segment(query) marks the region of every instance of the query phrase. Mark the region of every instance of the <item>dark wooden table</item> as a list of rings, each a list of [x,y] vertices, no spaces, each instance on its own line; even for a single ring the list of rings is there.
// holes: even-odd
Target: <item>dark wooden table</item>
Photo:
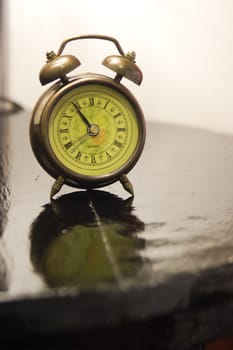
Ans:
[[[145,150],[140,160],[129,176],[135,187],[135,197],[132,201],[118,183],[96,191],[79,191],[65,186],[54,202],[49,202],[49,193],[53,181],[37,163],[31,151],[28,132],[30,113],[23,112],[0,118],[0,174],[1,217],[0,263],[0,340],[7,350],[11,346],[34,349],[77,349],[98,346],[113,349],[125,346],[136,349],[200,349],[202,345],[215,339],[233,334],[233,137],[179,126],[148,123]]]

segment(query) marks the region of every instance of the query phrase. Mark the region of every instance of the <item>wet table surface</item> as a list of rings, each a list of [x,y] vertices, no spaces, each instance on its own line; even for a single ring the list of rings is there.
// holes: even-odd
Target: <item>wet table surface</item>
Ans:
[[[28,132],[30,113],[22,112],[11,116],[2,116],[0,120],[0,194],[1,198],[0,283],[0,313],[1,339],[6,345],[17,340],[36,348],[43,342],[42,348],[53,348],[56,341],[61,345],[65,338],[66,348],[72,348],[101,343],[101,347],[114,348],[120,345],[127,334],[127,343],[135,349],[153,345],[158,349],[188,349],[225,335],[233,334],[233,173],[233,136],[225,135],[178,126],[148,123],[146,145],[142,157],[129,175],[135,189],[135,196],[132,200],[118,182],[100,190],[86,192],[65,186],[53,202],[49,201],[49,194],[53,181],[38,164],[31,151]]]

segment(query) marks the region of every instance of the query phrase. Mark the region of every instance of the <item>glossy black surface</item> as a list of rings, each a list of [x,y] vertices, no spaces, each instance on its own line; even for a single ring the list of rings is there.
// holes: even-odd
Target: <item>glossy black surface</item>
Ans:
[[[55,201],[49,203],[49,193],[53,180],[43,170],[34,158],[30,147],[28,131],[30,118],[28,113],[21,113],[13,116],[1,117],[0,160],[1,229],[0,254],[0,312],[1,338],[7,342],[16,339],[24,343],[28,341],[31,347],[39,346],[31,337],[40,335],[41,348],[55,341],[64,342],[71,347],[75,344],[82,346],[99,342],[108,347],[112,340],[112,349],[121,345],[121,336],[128,334],[128,343],[138,349],[146,345],[166,349],[187,349],[220,336],[233,333],[233,241],[232,237],[233,197],[233,137],[205,131],[170,125],[148,124],[146,146],[142,157],[129,175],[135,189],[135,199],[130,198],[118,183],[96,191],[77,191],[65,186]]]
[[[9,206],[9,196],[10,192],[9,187],[9,148],[7,145],[9,136],[8,131],[8,125],[5,120],[0,118],[0,131],[1,135],[0,140],[0,189],[0,237],[1,237],[4,231],[6,225],[7,219],[7,214]],[[8,273],[4,246],[1,239],[0,242],[0,291],[4,291],[8,289]]]

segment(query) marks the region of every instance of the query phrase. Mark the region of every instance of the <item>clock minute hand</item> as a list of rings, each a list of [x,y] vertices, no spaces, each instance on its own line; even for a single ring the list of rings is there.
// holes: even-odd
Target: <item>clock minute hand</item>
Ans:
[[[83,121],[86,125],[90,128],[92,124],[91,124],[85,116],[80,110],[76,104],[72,102],[73,105]]]

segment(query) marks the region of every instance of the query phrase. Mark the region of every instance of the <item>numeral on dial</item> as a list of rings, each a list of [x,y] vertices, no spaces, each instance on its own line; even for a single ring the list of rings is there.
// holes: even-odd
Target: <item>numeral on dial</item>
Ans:
[[[94,106],[94,97],[90,96],[92,97],[89,97],[90,106]]]
[[[79,150],[75,158],[79,161],[82,155],[82,154]]]
[[[96,161],[95,156],[93,153],[91,156],[91,162],[92,164],[96,164]]]
[[[71,142],[66,143],[64,146],[67,150],[74,144],[70,141]]]
[[[114,141],[114,145],[118,147],[119,148],[123,147],[122,146],[122,143],[116,140]]]

